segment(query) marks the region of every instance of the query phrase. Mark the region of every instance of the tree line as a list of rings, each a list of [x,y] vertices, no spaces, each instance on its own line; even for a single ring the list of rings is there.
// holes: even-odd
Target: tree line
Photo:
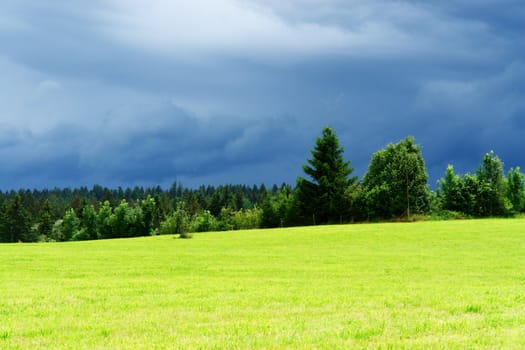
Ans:
[[[452,165],[448,166],[435,191],[431,191],[428,185],[428,175],[420,147],[411,136],[373,153],[367,172],[361,181],[352,174],[354,170],[344,156],[344,151],[333,129],[324,128],[303,168],[305,176],[297,178],[295,186],[284,184],[268,188],[264,185],[256,186],[235,185],[207,186],[191,189],[175,183],[167,190],[159,186],[148,188],[141,187],[111,189],[97,185],[92,188],[28,190],[0,192],[0,242],[61,241],[115,238],[162,234],[177,234],[188,238],[191,232],[198,232],[338,223],[391,220],[412,220],[419,217],[444,218],[511,216],[525,212],[525,178],[519,167],[511,168],[505,176],[503,162],[491,151],[484,156],[478,168],[472,173],[456,174]]]

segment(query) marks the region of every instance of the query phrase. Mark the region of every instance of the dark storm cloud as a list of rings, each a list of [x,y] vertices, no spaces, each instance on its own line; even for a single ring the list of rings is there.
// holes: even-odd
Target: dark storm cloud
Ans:
[[[155,6],[144,0],[100,0],[88,3],[77,1],[41,2],[29,1],[6,2],[0,15],[0,106],[0,155],[5,161],[0,173],[0,188],[90,185],[96,183],[113,186],[141,184],[166,185],[176,180],[190,186],[211,183],[267,183],[294,182],[323,126],[334,126],[358,175],[364,175],[372,152],[412,134],[422,146],[433,185],[450,162],[460,171],[473,171],[486,151],[494,150],[508,166],[525,165],[521,150],[525,119],[525,65],[524,12],[521,1],[399,1],[365,0],[265,1],[197,0],[190,2],[159,0]]]
[[[232,175],[231,171],[239,168],[262,167],[264,164],[288,161],[288,157],[302,152],[301,140],[297,140],[296,122],[287,118],[251,121],[233,120],[200,120],[171,104],[166,103],[153,107],[138,106],[136,111],[127,109],[111,112],[99,128],[87,129],[72,125],[60,125],[39,135],[34,135],[29,131],[21,129],[0,130],[0,134],[19,135],[0,146],[0,154],[6,161],[0,179],[1,183],[10,183],[21,186],[30,181],[34,186],[69,186],[99,183],[111,186],[145,184],[160,184],[167,185],[176,180],[192,186],[200,185],[199,179],[205,179],[210,183],[218,183],[212,180],[216,174],[224,181],[235,183],[243,174]],[[272,166],[268,166],[267,171],[253,178],[280,180],[281,175],[273,172]],[[283,120],[287,126],[282,127]],[[281,151],[287,149],[286,154]]]

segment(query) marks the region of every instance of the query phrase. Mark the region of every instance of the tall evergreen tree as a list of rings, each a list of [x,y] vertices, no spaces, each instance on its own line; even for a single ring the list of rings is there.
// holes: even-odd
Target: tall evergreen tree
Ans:
[[[38,224],[38,228],[39,234],[44,236],[46,237],[50,237],[51,235],[54,222],[53,217],[52,219],[52,214],[49,201],[46,199],[44,203],[40,212],[40,216]]]
[[[303,170],[312,180],[301,177],[297,178],[297,192],[295,197],[299,212],[305,223],[309,223],[318,224],[332,222],[340,222],[348,219],[350,207],[350,203],[345,193],[348,187],[356,181],[356,177],[349,177],[353,170],[350,166],[350,161],[346,161],[342,158],[344,152],[334,131],[331,128],[327,127],[322,130],[322,137],[317,137],[315,148],[311,150],[312,158],[307,160],[307,164],[303,165]]]
[[[34,236],[30,230],[31,226],[30,215],[24,206],[20,194],[17,194],[14,198],[3,203],[0,217],[0,232],[2,236],[1,239],[4,242],[14,242],[21,241],[28,242],[35,241],[37,237]]]

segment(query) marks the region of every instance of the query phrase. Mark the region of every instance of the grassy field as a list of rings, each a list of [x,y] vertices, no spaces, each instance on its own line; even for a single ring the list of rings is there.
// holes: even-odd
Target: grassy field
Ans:
[[[384,349],[414,349],[525,348],[525,219],[351,225],[197,234],[190,240],[175,239],[171,236],[85,242],[0,245],[0,349],[66,348],[156,349],[314,349],[361,348]]]

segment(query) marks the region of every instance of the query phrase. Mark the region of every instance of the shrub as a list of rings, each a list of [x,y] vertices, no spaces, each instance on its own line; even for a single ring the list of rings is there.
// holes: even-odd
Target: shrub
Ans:
[[[60,219],[56,221],[55,222],[52,228],[51,235],[50,239],[54,241],[62,241],[64,240],[64,236],[62,230],[62,225],[63,221],[64,220]]]
[[[190,229],[190,221],[188,216],[185,210],[181,209],[177,209],[174,213],[167,217],[161,224],[158,232],[162,235],[167,234],[179,234],[181,238],[188,238]]]
[[[216,220],[209,210],[205,210],[195,215],[192,221],[191,228],[192,231],[197,232],[207,232],[211,231],[215,228],[216,222]]]
[[[76,231],[73,235],[71,239],[74,241],[88,240],[91,239],[91,238],[87,229],[85,227]]]
[[[263,210],[256,207],[252,209],[241,209],[233,213],[233,219],[232,217],[233,225],[234,229],[252,229],[259,228],[261,225]]]
[[[435,212],[429,217],[433,220],[456,220],[467,219],[470,217],[469,216],[461,212],[449,210],[443,210]]]

